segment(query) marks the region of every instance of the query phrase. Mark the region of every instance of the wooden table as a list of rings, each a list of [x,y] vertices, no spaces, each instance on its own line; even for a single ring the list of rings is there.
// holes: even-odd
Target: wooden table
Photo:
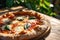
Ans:
[[[43,14],[40,14],[45,16],[45,18],[46,18],[50,21],[51,25],[51,32],[47,38],[45,39],[41,39],[44,40],[60,40],[60,20],[54,18]],[[0,14],[11,11],[22,10],[20,9],[24,10],[28,9],[21,6],[17,6],[19,7],[15,7],[8,9],[3,10],[1,11],[0,9]],[[32,11],[31,9],[30,11]],[[41,40],[40,38],[39,40]]]
[[[45,39],[47,40],[60,40],[60,20],[54,18],[47,16],[49,17],[46,16],[50,22],[51,24],[51,31],[50,35]]]

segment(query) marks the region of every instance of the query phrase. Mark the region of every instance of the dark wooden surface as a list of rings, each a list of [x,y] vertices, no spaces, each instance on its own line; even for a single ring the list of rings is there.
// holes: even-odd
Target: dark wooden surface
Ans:
[[[48,19],[51,25],[51,31],[49,35],[46,39],[38,39],[41,40],[60,40],[60,20],[54,18],[43,14],[40,15],[44,15],[46,19],[47,18]],[[0,10],[0,14],[11,11],[21,10],[20,9],[26,10],[28,8],[24,8],[21,6],[17,6],[19,7],[14,7],[10,9]],[[30,11],[32,11],[31,9]]]

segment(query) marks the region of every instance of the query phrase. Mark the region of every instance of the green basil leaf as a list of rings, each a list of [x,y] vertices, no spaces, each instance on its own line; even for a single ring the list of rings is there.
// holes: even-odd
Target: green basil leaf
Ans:
[[[32,19],[36,19],[36,17],[29,17],[30,21]]]
[[[24,29],[28,29],[30,26],[28,23],[24,26]]]
[[[19,21],[23,21],[24,19],[24,17],[17,17],[18,22]]]
[[[10,30],[9,26],[7,24],[5,27],[5,30]]]

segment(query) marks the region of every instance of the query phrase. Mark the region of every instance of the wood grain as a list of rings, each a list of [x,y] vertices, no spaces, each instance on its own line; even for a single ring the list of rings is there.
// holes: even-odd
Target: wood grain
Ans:
[[[51,31],[50,35],[45,39],[47,40],[60,40],[60,20],[50,17],[48,17],[46,16],[50,22],[51,24]]]

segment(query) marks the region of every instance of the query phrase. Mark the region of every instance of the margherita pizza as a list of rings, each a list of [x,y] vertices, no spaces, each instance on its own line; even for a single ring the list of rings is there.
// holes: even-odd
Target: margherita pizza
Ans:
[[[0,16],[0,39],[3,40],[25,40],[33,38],[38,36],[42,34],[42,32],[43,34],[45,30],[46,31],[48,27],[47,23],[48,24],[44,19],[42,21],[41,17],[42,18],[40,14],[36,13],[26,12],[20,11],[22,12],[11,13],[7,13]]]

